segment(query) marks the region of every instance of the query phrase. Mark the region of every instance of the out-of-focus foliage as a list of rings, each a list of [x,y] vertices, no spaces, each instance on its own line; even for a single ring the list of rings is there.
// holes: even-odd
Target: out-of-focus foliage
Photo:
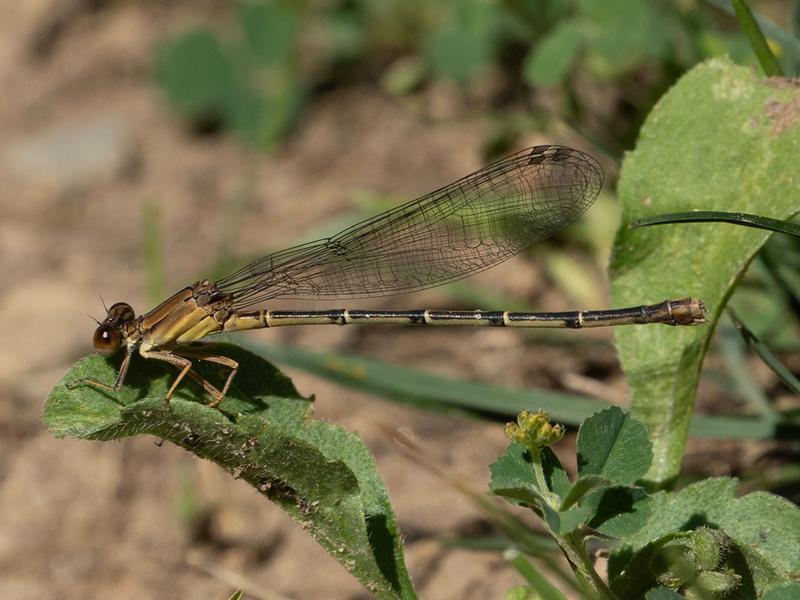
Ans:
[[[308,0],[247,0],[236,3],[228,21],[178,33],[163,42],[156,59],[156,78],[172,105],[199,127],[225,127],[261,148],[270,149],[289,129],[311,93],[360,78],[381,82],[389,93],[406,94],[439,82],[460,86],[467,92],[479,89],[489,109],[507,108],[516,101],[526,110],[545,108],[541,97],[556,98],[558,105],[546,104],[549,119],[573,122],[615,147],[631,141],[641,120],[661,93],[684,71],[706,57],[729,53],[736,62],[753,62],[752,53],[733,19],[697,1],[585,0],[452,0],[434,3],[421,0],[333,0],[321,3]],[[592,122],[605,123],[592,132]]]
[[[232,130],[247,141],[265,149],[269,148],[286,132],[301,108],[307,86],[300,78],[297,57],[301,15],[298,8],[286,3],[272,2],[247,2],[239,5],[236,36],[220,36],[210,28],[201,28],[182,33],[167,41],[158,52],[156,63],[156,78],[173,107],[200,126],[223,126]]]

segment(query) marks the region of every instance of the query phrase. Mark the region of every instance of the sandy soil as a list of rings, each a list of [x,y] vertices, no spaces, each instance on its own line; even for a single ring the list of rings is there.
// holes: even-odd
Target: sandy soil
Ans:
[[[352,213],[353,196],[363,190],[409,197],[433,189],[479,166],[487,124],[478,118],[431,118],[419,105],[386,96],[376,85],[351,85],[316,99],[287,143],[272,156],[252,153],[227,136],[193,136],[168,109],[153,84],[150,71],[154,46],[167,33],[214,14],[213,3],[103,3],[38,0],[6,7],[0,26],[0,127],[4,142],[0,155],[0,270],[6,283],[0,290],[0,512],[0,598],[224,598],[238,585],[257,598],[362,598],[368,594],[285,515],[241,482],[169,444],[158,447],[146,437],[110,444],[53,439],[39,420],[45,394],[75,359],[91,352],[92,315],[102,317],[101,294],[107,303],[124,299],[140,310],[148,308],[141,247],[144,205],[159,207],[165,275],[171,289],[188,284],[214,261],[227,209],[251,186],[252,198],[235,247],[243,256],[288,244]],[[302,373],[289,371],[300,391],[317,395],[316,416],[359,432],[374,453],[407,541],[407,561],[423,598],[497,598],[520,580],[496,553],[444,549],[439,540],[482,530],[482,518],[463,498],[407,462],[376,426],[377,422],[393,423],[414,431],[431,459],[485,488],[489,465],[506,444],[500,426],[422,413],[352,392]],[[614,359],[534,347],[535,338],[508,331],[397,332],[320,328],[270,332],[262,337],[316,349],[339,349],[440,373],[509,386],[558,384],[561,372],[601,374],[611,388],[620,391]],[[509,294],[521,293],[544,308],[557,308],[559,299],[541,278],[542,266],[520,260],[482,276],[483,283]],[[440,305],[448,296],[434,290],[410,299],[391,299],[371,305],[385,307]],[[432,89],[423,97],[430,105],[459,106],[448,89]]]

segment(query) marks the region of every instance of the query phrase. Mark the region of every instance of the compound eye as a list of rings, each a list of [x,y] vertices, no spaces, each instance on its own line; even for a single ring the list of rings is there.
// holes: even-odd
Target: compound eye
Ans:
[[[107,324],[101,324],[95,331],[93,339],[93,344],[96,351],[102,356],[107,357],[112,355],[119,349],[122,344],[122,336],[119,330]]]

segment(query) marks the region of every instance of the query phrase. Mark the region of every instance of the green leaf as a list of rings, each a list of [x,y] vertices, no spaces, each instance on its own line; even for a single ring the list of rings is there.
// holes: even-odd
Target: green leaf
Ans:
[[[171,40],[158,50],[155,71],[157,81],[164,91],[170,104],[175,108],[193,118],[212,118],[221,116],[224,103],[231,89],[235,87],[232,64],[217,40],[211,32],[205,29],[196,29],[185,33]]]
[[[611,573],[616,571],[619,561],[642,549],[649,543],[681,531],[687,531],[702,526],[721,529],[735,544],[746,564],[738,569],[747,571],[756,589],[762,591],[767,586],[795,576],[800,572],[800,509],[785,499],[763,492],[756,492],[739,498],[735,497],[736,480],[726,478],[716,478],[695,483],[674,494],[660,492],[652,496],[652,514],[647,524],[634,534],[625,538],[625,544],[617,551],[609,566]]]
[[[242,30],[239,36],[228,41],[224,48],[210,30],[200,29],[182,34],[163,46],[158,55],[156,73],[159,82],[173,106],[193,119],[220,122],[237,133],[240,137],[262,149],[269,150],[291,126],[302,106],[306,91],[292,59],[299,33],[299,17],[296,10],[283,3],[247,1],[240,5],[239,19]]]
[[[577,529],[584,526],[593,516],[593,507],[589,505],[580,504],[558,513],[557,526],[551,525],[551,529],[556,535],[565,536],[573,532]]]
[[[111,383],[116,375],[116,362],[92,355],[77,362],[48,396],[43,418],[49,430],[57,437],[71,436],[86,439],[108,440],[145,433],[165,439],[221,466],[236,478],[244,479],[263,495],[280,506],[377,597],[415,597],[405,566],[395,518],[369,453],[358,438],[337,426],[310,420],[311,402],[298,394],[290,380],[270,364],[239,347],[223,344],[206,346],[239,362],[240,370],[219,410],[205,406],[208,398],[200,386],[190,381],[182,382],[168,405],[163,398],[176,372],[163,363],[134,356],[127,381],[119,393],[108,392],[83,384],[70,390],[66,386],[87,377]],[[213,382],[224,381],[225,374],[218,366],[196,361],[196,372]]]
[[[583,37],[579,29],[574,22],[565,20],[560,23],[533,47],[525,61],[523,69],[525,80],[532,85],[548,86],[560,83],[567,77],[576,56],[583,44]]]
[[[800,584],[796,583],[791,583],[774,587],[766,591],[761,600],[795,600],[800,597]]]
[[[548,506],[538,489],[528,484],[520,482],[515,484],[509,484],[509,487],[496,486],[491,490],[493,494],[503,497],[512,502],[532,509],[538,514]],[[550,512],[555,513],[554,509],[550,508]]]
[[[578,521],[574,526],[570,520],[565,526],[558,510],[551,505],[546,496],[552,497],[554,490],[565,494],[569,484],[567,476],[554,453],[548,448],[542,448],[542,465],[549,490],[542,490],[535,478],[530,451],[520,444],[512,442],[498,459],[490,467],[491,476],[489,491],[514,502],[531,508],[544,519],[551,532],[558,534],[568,527],[567,531],[571,531],[584,521]]]
[[[619,598],[633,598],[641,596],[645,591],[652,588],[660,576],[676,562],[684,559],[686,551],[683,541],[691,534],[680,532],[675,532],[652,541],[641,548],[634,553],[627,545],[615,551],[608,564],[610,586]],[[678,582],[672,581],[673,586],[677,588]]]
[[[644,526],[651,514],[651,499],[641,487],[616,486],[599,490],[587,495],[580,505],[590,508],[591,517],[587,519],[586,524],[604,535],[616,538],[623,538],[631,535],[638,531]]]
[[[534,477],[533,468],[530,457],[530,451],[518,443],[512,442],[489,468],[491,475],[489,489],[493,494],[496,489],[504,489],[527,486],[538,488]]]
[[[424,53],[432,69],[441,75],[461,83],[466,83],[482,68],[490,63],[493,57],[495,38],[497,27],[497,8],[480,0],[456,0],[453,4],[455,15],[443,25],[433,30],[424,43]]]
[[[649,591],[644,595],[645,600],[682,600],[683,596],[668,588],[660,587]]]
[[[751,69],[732,65],[730,61],[717,59],[699,65],[682,78],[659,102],[643,125],[636,150],[626,156],[618,189],[623,208],[610,266],[613,304],[624,305],[657,301],[667,297],[694,296],[705,301],[710,325],[690,328],[653,327],[617,329],[614,333],[622,367],[627,375],[634,414],[646,424],[653,443],[654,459],[647,478],[660,485],[674,478],[679,471],[701,362],[718,316],[741,274],[769,235],[765,232],[717,224],[679,225],[629,230],[627,224],[637,219],[665,212],[686,212],[694,209],[757,212],[784,220],[800,209],[800,173],[793,161],[800,143],[800,125],[792,116],[800,99],[800,88],[773,80],[760,80]]]
[[[645,426],[630,415],[617,407],[611,407],[593,415],[582,424],[579,430],[577,441],[578,471],[580,475],[602,475],[613,483],[622,484],[631,483],[644,475],[650,466],[652,458],[652,451]]]
[[[551,448],[546,447],[541,450],[542,467],[549,490],[556,494],[563,499],[569,491],[571,486],[568,474],[561,464],[558,458]]]
[[[448,26],[434,32],[427,41],[425,52],[428,61],[435,72],[461,83],[467,82],[476,74],[479,69],[488,64],[491,58],[491,47],[490,42],[484,35],[477,35],[467,30],[453,26]]]
[[[326,13],[323,18],[325,30],[323,36],[326,47],[325,54],[330,57],[331,62],[358,59],[361,53],[367,52],[366,43],[367,39],[373,32],[361,22],[362,15],[358,15],[345,9]]]
[[[489,489],[493,493],[522,504],[540,509],[551,531],[559,535],[565,535],[586,524],[604,534],[616,537],[634,532],[643,525],[649,514],[649,500],[643,489],[624,486],[608,486],[607,478],[592,475],[581,477],[570,489],[567,477],[550,448],[543,449],[543,469],[551,491],[555,491],[563,500],[562,505],[567,509],[558,511],[551,507],[543,497],[535,478],[529,451],[519,444],[511,443],[497,461],[490,466],[491,477]]]
[[[381,85],[384,90],[390,94],[400,96],[408,94],[420,87],[426,75],[426,71],[425,66],[417,57],[398,59],[387,68],[381,79]]]
[[[561,510],[567,509],[578,503],[589,493],[601,487],[608,487],[610,482],[606,477],[595,475],[585,475],[579,477],[574,483],[565,496],[563,496],[563,501],[561,506]]]
[[[585,36],[588,57],[587,65],[595,76],[605,78],[620,76],[641,64],[646,58],[663,56],[668,48],[667,30],[652,4],[635,0],[606,0],[602,3],[591,0],[580,0],[577,4]]]
[[[288,130],[294,122],[302,107],[306,92],[296,79],[294,70],[287,67],[277,66],[265,69],[261,75],[261,84],[259,89],[240,88],[231,91],[226,99],[225,112],[227,124],[244,139],[264,150],[270,150]]]
[[[623,537],[634,533],[643,527],[650,515],[650,499],[645,491],[639,487],[617,486],[602,486],[593,489],[583,497],[579,503],[566,510],[559,511],[553,515],[545,515],[552,531],[558,535],[566,535],[585,525],[608,537]]]
[[[495,489],[506,489],[520,487],[531,487],[538,490],[539,486],[535,478],[529,450],[520,444],[513,441],[490,467],[491,478],[489,486],[490,491],[494,493]],[[542,448],[542,465],[545,477],[550,491],[555,493],[562,498],[570,489],[570,483],[567,475],[554,452],[549,448]]]
[[[290,58],[298,37],[299,22],[297,13],[291,6],[281,2],[261,2],[247,1],[240,8],[240,22],[250,48],[255,57],[263,64],[268,65],[286,63]]]

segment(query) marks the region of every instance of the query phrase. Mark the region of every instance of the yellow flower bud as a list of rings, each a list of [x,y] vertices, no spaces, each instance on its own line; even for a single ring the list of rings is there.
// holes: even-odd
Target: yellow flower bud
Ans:
[[[534,413],[524,410],[518,414],[516,423],[508,423],[505,427],[505,433],[511,440],[523,445],[532,451],[538,451],[542,448],[554,444],[562,439],[566,430],[561,424],[551,424],[547,413],[540,410]]]

